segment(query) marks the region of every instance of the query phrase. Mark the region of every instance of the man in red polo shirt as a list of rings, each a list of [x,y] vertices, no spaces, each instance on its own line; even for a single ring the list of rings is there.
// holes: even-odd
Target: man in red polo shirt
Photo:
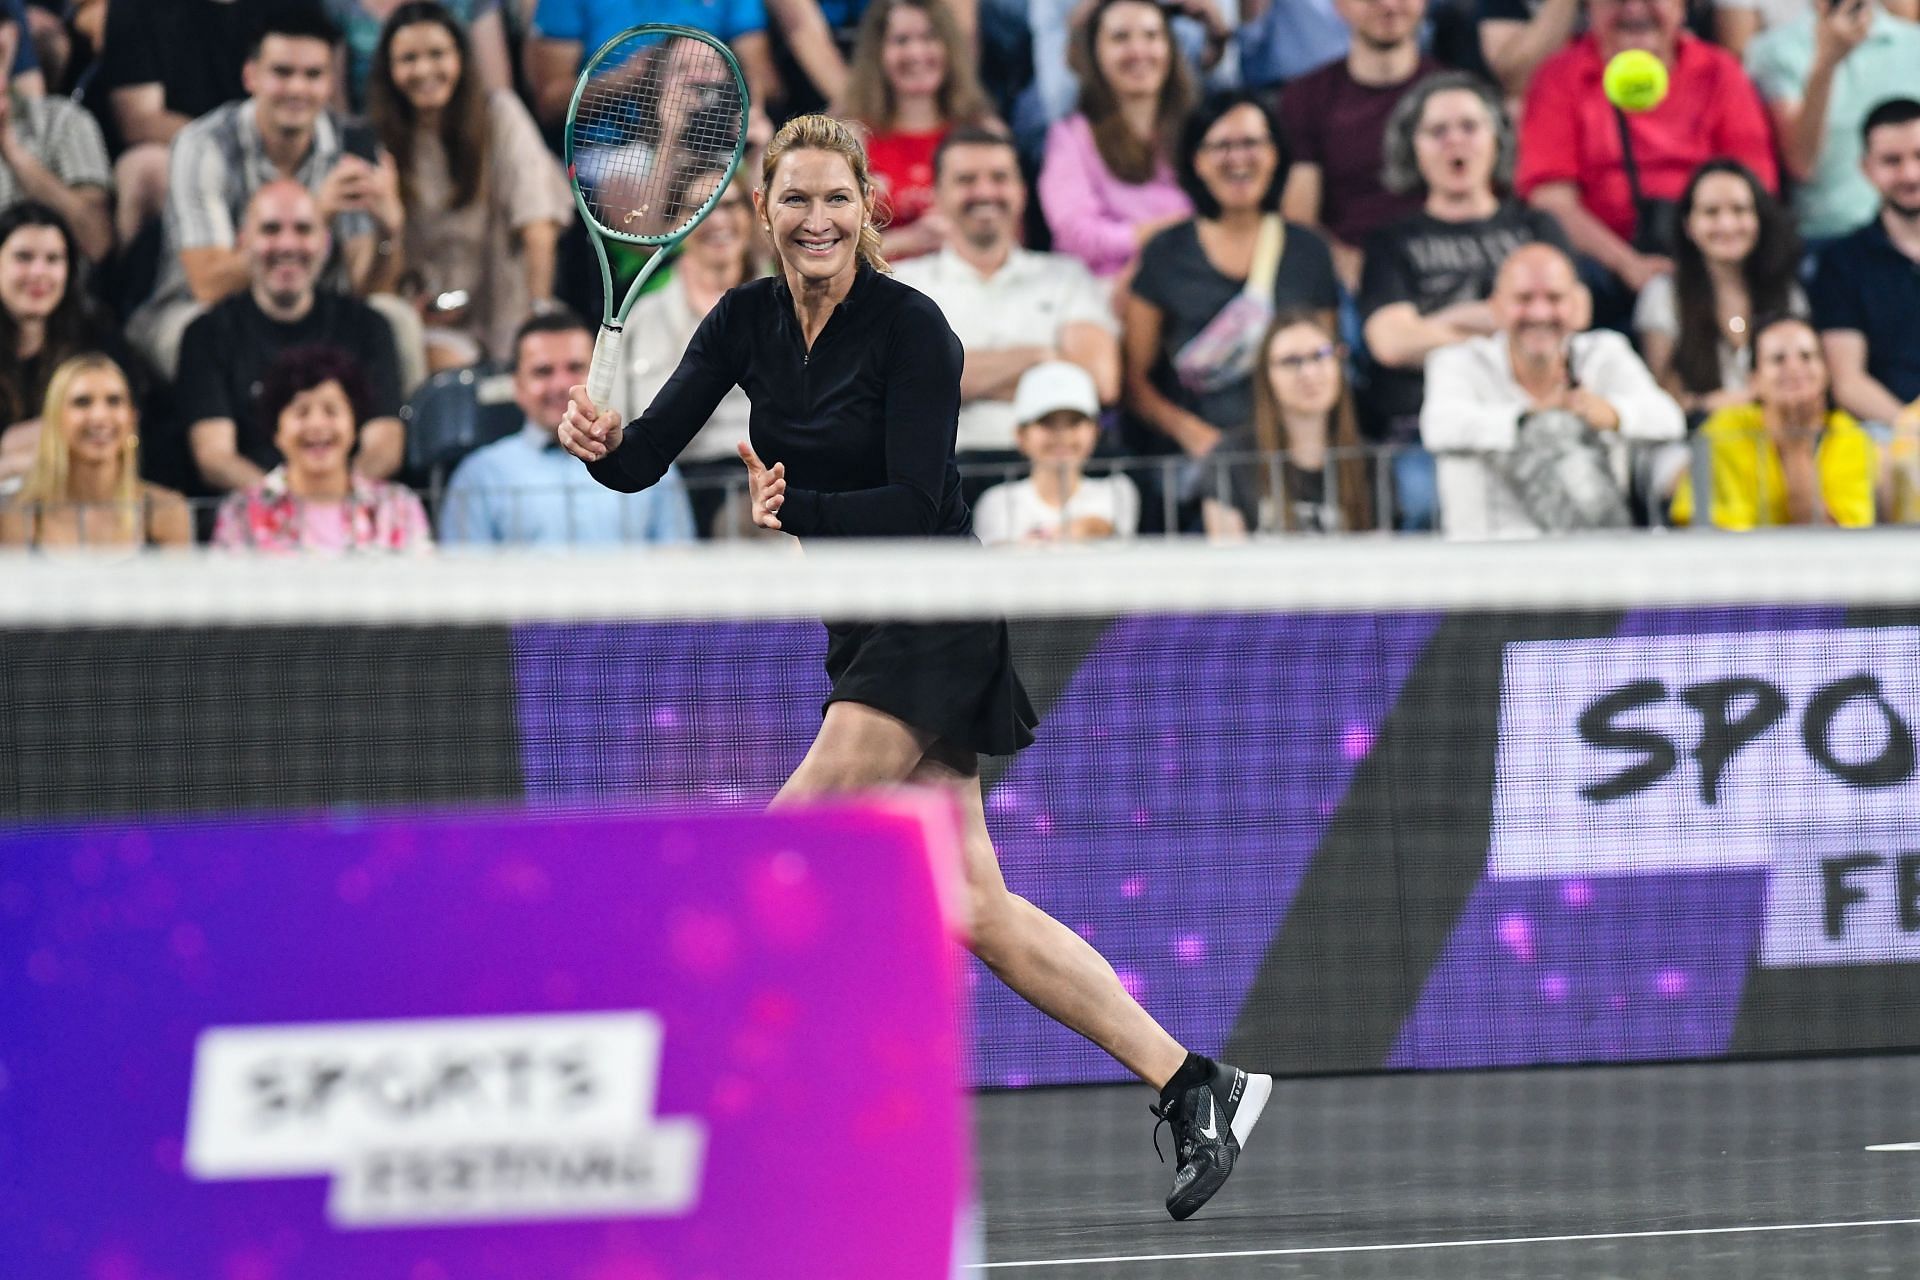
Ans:
[[[1709,159],[1727,155],[1745,162],[1777,195],[1778,176],[1769,122],[1758,93],[1733,55],[1684,31],[1685,0],[1588,0],[1589,31],[1539,67],[1526,96],[1515,185],[1519,195],[1558,219],[1576,250],[1599,263],[1635,294],[1656,274],[1672,270],[1671,261],[1647,244],[1635,247],[1636,211],[1625,169],[1619,126],[1601,85],[1604,68],[1613,56],[1627,49],[1643,49],[1661,58],[1669,69],[1670,91],[1658,107],[1626,116],[1644,198],[1678,200],[1695,168]]]

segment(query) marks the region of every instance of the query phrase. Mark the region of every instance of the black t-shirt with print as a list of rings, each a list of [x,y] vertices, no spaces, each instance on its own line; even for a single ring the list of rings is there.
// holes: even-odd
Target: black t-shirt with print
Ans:
[[[1482,301],[1490,296],[1500,266],[1517,247],[1540,240],[1571,252],[1562,228],[1553,216],[1508,198],[1490,218],[1461,222],[1444,222],[1423,211],[1378,230],[1368,241],[1358,303],[1363,321],[1386,305],[1408,302],[1423,316],[1460,302]],[[1374,364],[1370,370],[1366,400],[1371,424],[1380,430],[1393,419],[1418,415],[1421,404],[1424,374],[1416,370],[1391,369]]]

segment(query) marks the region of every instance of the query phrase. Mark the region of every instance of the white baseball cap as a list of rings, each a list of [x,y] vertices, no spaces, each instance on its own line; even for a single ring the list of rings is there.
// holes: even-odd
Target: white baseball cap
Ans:
[[[1022,425],[1034,422],[1057,410],[1068,410],[1096,420],[1099,416],[1100,406],[1097,389],[1091,375],[1080,366],[1066,361],[1051,361],[1035,365],[1024,373],[1018,383],[1013,403],[1016,421]]]

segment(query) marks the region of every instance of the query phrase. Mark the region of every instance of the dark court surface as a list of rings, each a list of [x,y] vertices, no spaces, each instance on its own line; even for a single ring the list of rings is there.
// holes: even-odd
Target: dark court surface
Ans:
[[[1920,1277],[1920,1055],[1769,1062],[1433,1074],[1282,1081],[1232,1180],[1194,1220],[1172,1223],[1161,1205],[1172,1171],[1154,1160],[1144,1088],[1107,1087],[986,1094],[976,1101],[986,1263],[964,1276],[1143,1280],[1230,1277],[1427,1280],[1694,1278]]]

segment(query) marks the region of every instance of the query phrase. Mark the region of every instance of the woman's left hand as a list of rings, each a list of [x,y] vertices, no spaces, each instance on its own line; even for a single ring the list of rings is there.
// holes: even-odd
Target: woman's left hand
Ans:
[[[1186,423],[1183,431],[1176,437],[1176,441],[1191,459],[1205,458],[1221,445],[1223,433],[1217,428],[1196,416],[1191,416],[1191,421]]]
[[[739,454],[747,468],[749,477],[752,520],[756,526],[778,531],[782,526],[777,514],[783,504],[786,487],[784,463],[777,463],[771,468],[765,467],[749,443],[742,441],[737,446]]]

